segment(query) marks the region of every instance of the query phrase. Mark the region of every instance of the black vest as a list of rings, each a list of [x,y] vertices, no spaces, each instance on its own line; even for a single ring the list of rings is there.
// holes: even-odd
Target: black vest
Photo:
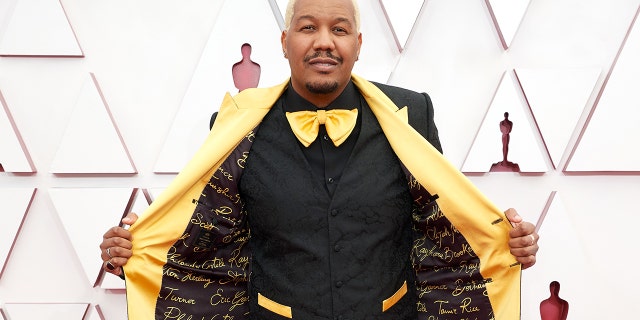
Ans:
[[[258,305],[258,294],[282,305],[290,307],[294,319],[416,319],[415,275],[409,258],[412,246],[411,223],[412,199],[406,178],[398,160],[370,109],[365,105],[362,111],[362,130],[333,197],[313,178],[311,169],[288,125],[281,106],[277,104],[267,115],[259,128],[240,182],[240,191],[248,217],[251,236],[249,243],[252,257],[250,288],[250,319],[285,319]],[[389,309],[383,312],[383,301],[393,296],[406,283],[408,287],[407,293]]]
[[[493,280],[480,275],[480,262],[464,238],[439,210],[437,195],[430,195],[398,161],[369,108],[365,106],[362,113],[362,129],[333,198],[318,179],[311,179],[313,174],[285,119],[280,106],[276,104],[256,130],[250,132],[213,173],[197,199],[185,199],[196,205],[187,227],[179,239],[166,239],[173,242],[162,270],[162,283],[156,302],[155,319],[285,319],[262,306],[299,319],[422,319],[458,317],[463,313],[470,318],[494,319],[485,284]],[[409,123],[440,150],[428,96],[389,86],[378,85],[399,106],[409,105]],[[253,236],[250,241],[246,219],[250,220]],[[249,266],[253,268],[252,279],[248,282]]]

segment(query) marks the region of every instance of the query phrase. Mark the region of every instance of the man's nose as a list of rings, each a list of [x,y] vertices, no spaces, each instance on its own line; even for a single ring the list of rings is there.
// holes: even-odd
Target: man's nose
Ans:
[[[332,51],[335,49],[334,36],[331,30],[322,28],[316,34],[316,38],[314,44],[314,49],[322,51]]]

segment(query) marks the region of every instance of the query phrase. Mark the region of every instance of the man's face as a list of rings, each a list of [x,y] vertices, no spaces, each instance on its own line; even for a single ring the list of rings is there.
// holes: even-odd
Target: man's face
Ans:
[[[316,95],[326,95],[339,94],[349,81],[354,64],[358,57],[361,45],[361,35],[356,28],[352,0],[298,0],[295,5],[293,18],[289,30],[283,32],[281,40],[284,53],[289,61],[291,72],[291,82],[295,90],[304,97]]]

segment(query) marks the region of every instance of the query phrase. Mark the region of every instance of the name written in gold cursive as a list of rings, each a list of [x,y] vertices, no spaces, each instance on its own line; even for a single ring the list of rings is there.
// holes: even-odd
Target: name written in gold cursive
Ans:
[[[177,288],[165,287],[164,289],[170,291],[166,293],[164,297],[162,296],[162,292],[159,293],[159,299],[163,300],[176,302],[179,303],[195,305],[196,303],[197,302],[193,299],[187,298],[182,297],[177,294],[178,289]]]

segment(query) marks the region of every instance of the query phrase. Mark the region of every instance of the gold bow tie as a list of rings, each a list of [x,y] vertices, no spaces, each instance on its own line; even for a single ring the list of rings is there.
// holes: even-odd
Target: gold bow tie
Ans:
[[[347,139],[354,128],[356,123],[358,109],[347,110],[341,109],[325,110],[321,109],[316,111],[308,111],[286,112],[286,116],[295,135],[306,148],[318,137],[319,125],[324,124],[326,128],[327,133],[336,147],[343,143]]]

